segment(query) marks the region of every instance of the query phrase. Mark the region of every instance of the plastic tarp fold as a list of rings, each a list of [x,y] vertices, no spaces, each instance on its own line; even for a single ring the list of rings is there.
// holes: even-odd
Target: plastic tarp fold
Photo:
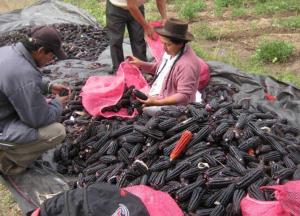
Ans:
[[[25,8],[16,10],[11,12],[0,15],[0,34],[6,33],[10,31],[17,30],[21,29],[25,27],[30,26],[49,25],[59,23],[69,23],[89,25],[98,26],[96,19],[83,10],[76,7],[70,4],[65,3],[61,1],[53,0],[44,0]]]

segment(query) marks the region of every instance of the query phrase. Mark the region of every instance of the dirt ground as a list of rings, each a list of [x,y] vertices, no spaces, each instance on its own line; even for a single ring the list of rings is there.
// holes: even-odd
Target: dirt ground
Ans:
[[[35,0],[20,0],[22,1],[18,0],[1,0],[0,3],[0,13],[8,12],[13,10],[23,8],[25,6],[30,5],[35,2],[37,1]]]
[[[283,71],[288,71],[300,77],[300,63],[299,59],[300,55],[300,29],[292,29],[279,27],[275,20],[300,15],[295,12],[287,12],[276,14],[266,14],[258,16],[249,14],[236,18],[232,18],[231,11],[229,10],[224,12],[222,16],[217,16],[213,13],[214,9],[214,5],[212,0],[207,0],[206,3],[207,7],[204,12],[199,12],[197,17],[193,21],[192,19],[191,28],[194,34],[197,30],[197,28],[205,23],[209,28],[214,29],[219,37],[218,39],[213,41],[211,40],[201,39],[201,37],[196,38],[196,43],[199,43],[201,47],[205,50],[203,51],[222,50],[219,55],[231,55],[233,50],[236,55],[240,58],[240,61],[248,61],[263,40],[283,40],[292,43],[295,48],[294,54],[287,62],[283,63],[269,64],[265,65],[272,74],[279,74]]]

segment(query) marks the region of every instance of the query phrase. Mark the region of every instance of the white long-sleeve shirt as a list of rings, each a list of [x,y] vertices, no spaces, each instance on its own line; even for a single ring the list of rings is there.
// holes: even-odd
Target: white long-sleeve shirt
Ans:
[[[118,7],[127,8],[127,0],[109,0],[111,3],[112,4]],[[137,0],[138,6],[139,7],[145,3],[145,0]]]
[[[166,52],[165,52],[162,58],[162,62],[159,67],[158,72],[158,76],[152,85],[150,90],[149,95],[154,96],[159,95],[161,91],[161,89],[163,85],[164,80],[166,79],[171,69],[171,68],[175,61],[178,57],[179,54],[172,58],[172,56],[167,54]],[[195,97],[195,102],[202,102],[201,93],[198,91],[197,90]]]
[[[172,56],[167,54],[165,52],[162,58],[162,62],[159,67],[158,70],[158,76],[152,85],[149,94],[152,96],[159,95],[160,92],[163,85],[163,83],[165,79],[168,75],[170,71],[172,66],[177,58],[178,58],[178,54],[174,57],[172,59]]]

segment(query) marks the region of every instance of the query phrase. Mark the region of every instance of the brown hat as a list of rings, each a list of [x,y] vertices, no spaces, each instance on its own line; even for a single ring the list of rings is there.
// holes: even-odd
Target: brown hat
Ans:
[[[188,29],[188,23],[178,19],[174,18],[169,18],[163,27],[154,27],[155,31],[160,35],[168,37],[176,38],[177,39],[181,39],[186,41],[190,41],[194,40],[194,36],[189,32],[187,31]]]
[[[60,60],[63,60],[67,58],[67,56],[63,50],[62,49],[61,44],[62,46],[61,38],[58,32],[55,28],[47,26],[40,26],[42,27],[38,27],[32,30],[30,37],[33,39],[36,39],[43,47],[47,48],[52,51],[55,56]]]

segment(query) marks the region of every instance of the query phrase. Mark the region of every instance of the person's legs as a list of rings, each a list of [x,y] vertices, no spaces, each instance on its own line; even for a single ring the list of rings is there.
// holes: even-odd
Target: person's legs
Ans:
[[[133,55],[138,58],[144,61],[147,61],[146,52],[146,43],[144,37],[144,31],[141,25],[131,16],[132,18],[128,23],[127,25],[130,41]],[[143,15],[144,15],[144,6],[141,6],[140,9]]]
[[[57,145],[61,143],[64,139],[66,135],[65,129],[63,125],[59,123],[55,123],[38,129],[38,140],[30,143],[24,144],[18,144],[11,148],[0,153],[0,170],[5,174],[10,175],[14,175],[19,173],[23,171],[35,160],[46,151],[53,148]]]
[[[111,4],[109,0],[107,1],[106,14],[106,18],[108,33],[110,41],[110,50],[112,61],[113,67],[113,71],[117,70],[119,66],[120,63],[124,61],[123,46],[123,41],[126,23],[128,18],[125,16],[127,16],[129,12],[121,8],[115,6]]]

